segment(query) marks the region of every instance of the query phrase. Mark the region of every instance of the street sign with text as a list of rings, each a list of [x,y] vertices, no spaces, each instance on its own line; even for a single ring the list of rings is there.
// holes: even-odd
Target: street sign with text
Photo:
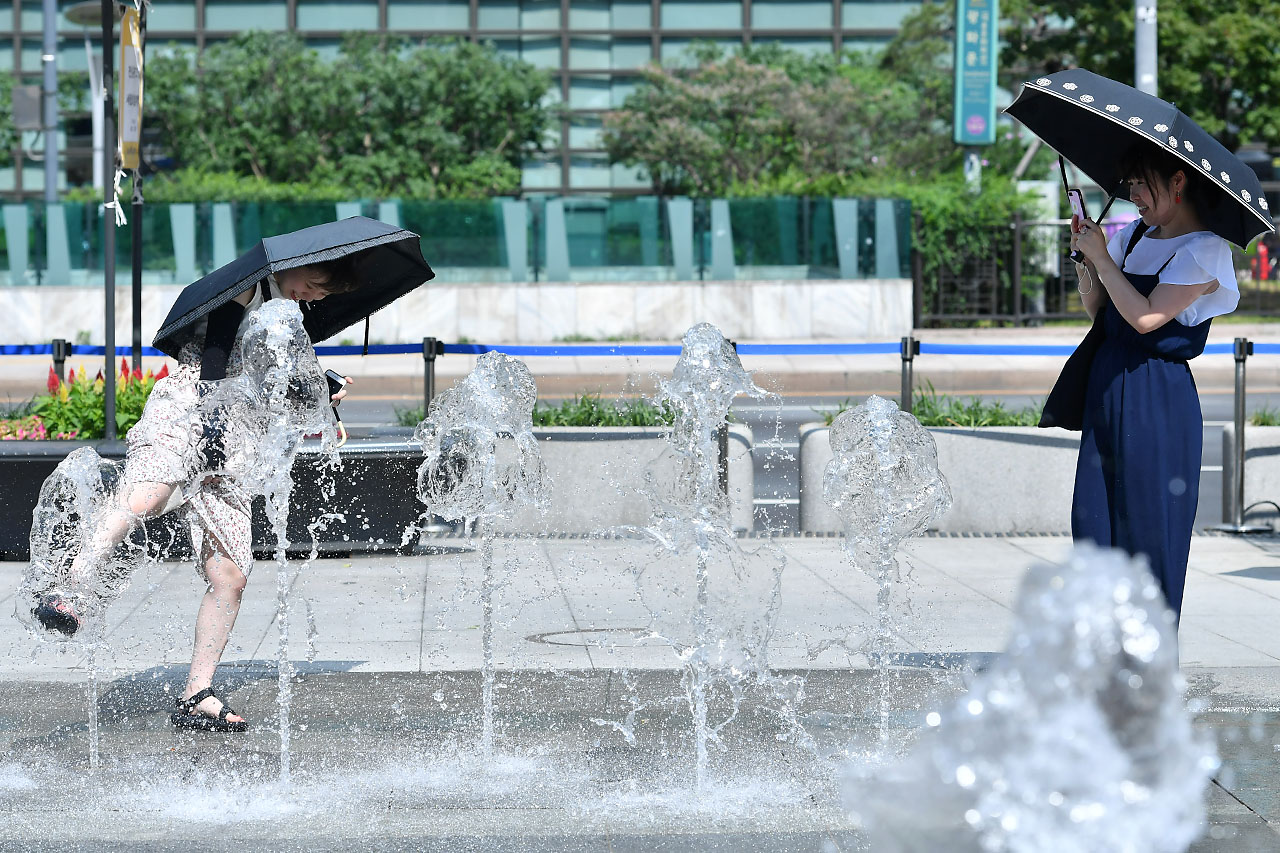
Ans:
[[[992,144],[995,140],[995,92],[998,51],[998,0],[956,0],[954,130],[954,140],[957,144],[969,146]]]
[[[142,119],[143,78],[143,56],[138,11],[130,7],[124,14],[121,27],[121,47],[119,109],[118,121],[121,164],[123,169],[134,170],[139,168]]]

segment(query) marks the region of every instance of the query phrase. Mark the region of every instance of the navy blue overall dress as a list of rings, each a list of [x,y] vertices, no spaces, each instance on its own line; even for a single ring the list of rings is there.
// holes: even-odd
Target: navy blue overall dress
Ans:
[[[1189,327],[1174,319],[1148,334],[1139,334],[1108,301],[1104,308],[1105,337],[1090,367],[1072,510],[1072,537],[1146,556],[1172,610],[1180,615],[1192,531],[1197,507],[1202,448],[1202,417],[1197,391],[1187,361],[1203,352],[1211,320]],[[1139,293],[1149,297],[1172,257],[1153,275],[1124,274]],[[1145,229],[1141,224],[1125,250],[1125,262]]]

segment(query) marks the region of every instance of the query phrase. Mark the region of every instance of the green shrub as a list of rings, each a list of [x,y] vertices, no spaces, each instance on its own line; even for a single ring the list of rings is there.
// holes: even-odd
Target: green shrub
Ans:
[[[597,427],[614,426],[634,426],[641,427],[670,425],[674,419],[674,413],[667,407],[658,407],[641,398],[610,403],[603,401],[598,394],[585,394],[561,402],[560,406],[538,405],[533,409],[533,422],[535,426]]]
[[[1031,406],[1014,411],[1005,408],[1004,404],[998,401],[988,401],[976,396],[965,401],[945,395],[938,394],[929,383],[926,389],[917,388],[913,403],[913,413],[923,426],[971,428],[993,426],[1036,426],[1039,422],[1043,405]]]
[[[643,399],[628,400],[612,403],[604,402],[598,394],[588,394],[565,400],[555,406],[543,403],[536,405],[532,413],[532,420],[535,427],[565,426],[569,427],[654,426],[665,426],[672,423],[673,415],[670,409],[657,407]],[[419,407],[394,410],[398,426],[413,427],[423,420],[423,409]]]
[[[1250,424],[1254,426],[1280,426],[1280,411],[1264,406],[1255,411],[1251,416],[1250,420]]]
[[[100,371],[94,379],[90,379],[82,365],[78,374],[73,368],[65,381],[59,381],[51,366],[49,374],[48,394],[36,397],[31,406],[31,413],[38,417],[49,436],[85,439],[101,439],[105,433],[105,382]],[[166,367],[156,376],[151,372],[131,371],[126,360],[121,359],[121,370],[116,383],[116,433],[123,438],[140,418],[147,399],[156,381],[168,375]]]
[[[1039,422],[1043,404],[1027,407],[1014,411],[1009,410],[1000,401],[988,401],[976,396],[965,401],[937,392],[931,383],[926,382],[923,386],[917,386],[913,398],[913,414],[923,426],[931,427],[1036,426]],[[834,409],[813,409],[823,417],[825,425],[830,426],[839,415],[855,405],[850,398],[846,398]]]

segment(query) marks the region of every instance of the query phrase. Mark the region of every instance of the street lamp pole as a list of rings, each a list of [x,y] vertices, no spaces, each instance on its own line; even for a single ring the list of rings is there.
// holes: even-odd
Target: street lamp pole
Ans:
[[[1157,96],[1157,0],[1135,0],[1135,88],[1152,96]]]
[[[115,233],[116,226],[115,206],[117,202],[114,195],[116,140],[113,88],[114,68],[114,0],[101,0],[101,15],[103,59],[104,149],[103,154],[104,176],[103,247],[105,318],[104,423],[104,438],[109,441],[117,439],[115,403],[116,370],[114,362],[115,348]]]
[[[57,0],[42,0],[42,74],[44,153],[44,200],[46,204],[46,217],[52,214],[51,206],[58,201],[58,144],[57,63],[57,25],[58,5]]]

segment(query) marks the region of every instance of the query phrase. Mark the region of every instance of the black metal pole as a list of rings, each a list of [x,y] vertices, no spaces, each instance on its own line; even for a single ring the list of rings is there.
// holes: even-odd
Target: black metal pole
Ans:
[[[443,354],[443,344],[434,337],[423,338],[424,380],[424,402],[423,413],[424,419],[429,410],[430,404],[435,395],[435,363],[437,356]]]
[[[729,450],[728,443],[729,433],[727,418],[725,422],[719,425],[716,435],[718,456],[717,464],[718,470],[718,481],[721,493],[727,496],[729,492]],[[737,343],[730,340],[730,345],[737,353]]]
[[[1246,363],[1247,359],[1253,352],[1253,344],[1247,338],[1239,337],[1234,339],[1233,353],[1235,362],[1234,423],[1234,445],[1232,457],[1233,488],[1230,498],[1230,518],[1220,525],[1215,525],[1210,528],[1224,532],[1242,534],[1271,533],[1271,525],[1247,525],[1244,520],[1245,506],[1245,476]]]
[[[114,187],[116,142],[113,89],[114,81],[114,15],[113,0],[101,0],[103,66],[104,136],[104,181],[103,242],[105,317],[104,359],[106,363],[104,389],[104,438],[109,441],[116,440],[115,408],[116,370],[114,361],[115,351],[115,209]]]
[[[919,342],[912,336],[906,336],[901,339],[900,346],[900,352],[902,364],[901,371],[901,395],[900,410],[909,414],[913,411],[913,357],[919,353]]]
[[[63,381],[65,377],[65,364],[68,357],[71,353],[71,348],[65,339],[53,339],[52,344],[52,353],[55,373],[59,380]]]
[[[134,170],[133,182],[131,232],[132,322],[132,367],[136,370],[141,369],[142,349],[142,331],[141,327],[142,311],[142,215],[143,211],[142,178],[139,170]]]

